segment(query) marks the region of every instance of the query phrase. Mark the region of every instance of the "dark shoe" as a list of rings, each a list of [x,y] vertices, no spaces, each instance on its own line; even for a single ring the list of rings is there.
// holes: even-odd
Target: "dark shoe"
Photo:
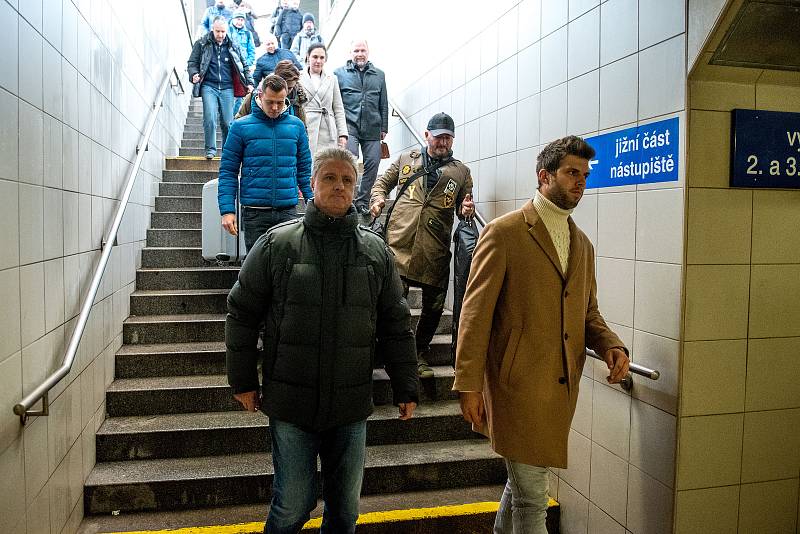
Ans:
[[[418,360],[418,364],[417,368],[418,372],[418,378],[431,378],[434,376],[434,372],[428,364],[421,356]]]

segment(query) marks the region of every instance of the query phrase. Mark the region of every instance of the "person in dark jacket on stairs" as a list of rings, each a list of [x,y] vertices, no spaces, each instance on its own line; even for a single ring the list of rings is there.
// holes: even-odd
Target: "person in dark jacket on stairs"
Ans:
[[[216,131],[218,114],[222,116],[222,134],[224,143],[228,133],[229,126],[233,119],[233,112],[235,89],[237,85],[252,92],[253,84],[250,67],[245,62],[242,49],[227,36],[228,24],[224,18],[218,16],[213,22],[211,31],[195,43],[187,64],[187,70],[191,81],[200,92],[194,96],[201,96],[203,101],[203,121],[206,158],[211,160],[216,154]]]
[[[381,144],[388,132],[388,96],[384,72],[376,67],[369,61],[370,53],[366,40],[356,40],[351,43],[351,59],[343,66],[333,71],[338,80],[347,123],[348,133],[347,147],[357,158],[360,150],[363,157],[364,171],[355,201],[356,208],[365,216],[369,211],[370,192],[376,179],[382,153]]]
[[[279,39],[280,47],[289,50],[291,46],[294,36],[302,29],[303,23],[303,15],[299,10],[299,0],[290,0],[288,6],[281,11],[277,18],[274,29],[275,36]]]
[[[271,534],[298,533],[317,503],[316,465],[320,457],[325,508],[320,533],[354,533],[365,459],[366,420],[372,411],[372,374],[376,356],[384,362],[401,420],[412,418],[418,399],[415,347],[408,306],[393,258],[380,236],[359,225],[359,217],[352,205],[357,174],[354,158],[343,148],[330,148],[316,154],[312,179],[313,197],[302,219],[278,225],[259,238],[249,252],[229,297],[225,331],[227,376],[235,397],[247,411],[261,410],[269,416],[274,472],[272,501],[264,532]],[[259,385],[257,344],[260,324],[265,324],[262,381]]]

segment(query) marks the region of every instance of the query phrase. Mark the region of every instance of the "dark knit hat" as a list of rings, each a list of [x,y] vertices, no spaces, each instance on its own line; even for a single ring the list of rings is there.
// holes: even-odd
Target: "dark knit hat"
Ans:
[[[308,13],[305,13],[302,20],[302,24],[305,25],[306,22],[310,20],[314,25],[316,25],[314,16],[312,14],[307,12]]]

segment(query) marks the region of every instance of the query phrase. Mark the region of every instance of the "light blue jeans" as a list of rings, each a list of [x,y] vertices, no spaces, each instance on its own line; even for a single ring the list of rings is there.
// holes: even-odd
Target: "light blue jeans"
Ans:
[[[220,90],[208,84],[201,85],[201,94],[203,106],[204,143],[206,152],[213,152],[215,155],[217,151],[216,142],[216,132],[218,115],[222,116],[222,145],[224,146],[228,131],[229,126],[233,119],[233,107],[234,101],[233,88]]]
[[[501,499],[494,526],[494,534],[548,534],[545,523],[549,498],[548,493],[549,476],[547,468],[519,463],[505,459],[506,466],[508,473],[508,479]]]
[[[320,457],[324,506],[323,519],[320,530],[320,534],[351,534],[355,531],[365,458],[366,420],[340,426],[321,432],[308,432],[290,423],[270,419],[270,425],[274,471],[272,502],[264,530],[264,534],[297,534],[308,519],[317,502],[317,456]]]

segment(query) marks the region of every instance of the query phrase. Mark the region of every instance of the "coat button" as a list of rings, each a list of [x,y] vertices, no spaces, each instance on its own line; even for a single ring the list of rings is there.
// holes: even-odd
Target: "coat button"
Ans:
[[[567,340],[569,339],[569,337],[568,333],[564,333],[564,339]]]
[[[559,384],[566,384],[567,381],[565,377],[560,377],[558,380]]]

